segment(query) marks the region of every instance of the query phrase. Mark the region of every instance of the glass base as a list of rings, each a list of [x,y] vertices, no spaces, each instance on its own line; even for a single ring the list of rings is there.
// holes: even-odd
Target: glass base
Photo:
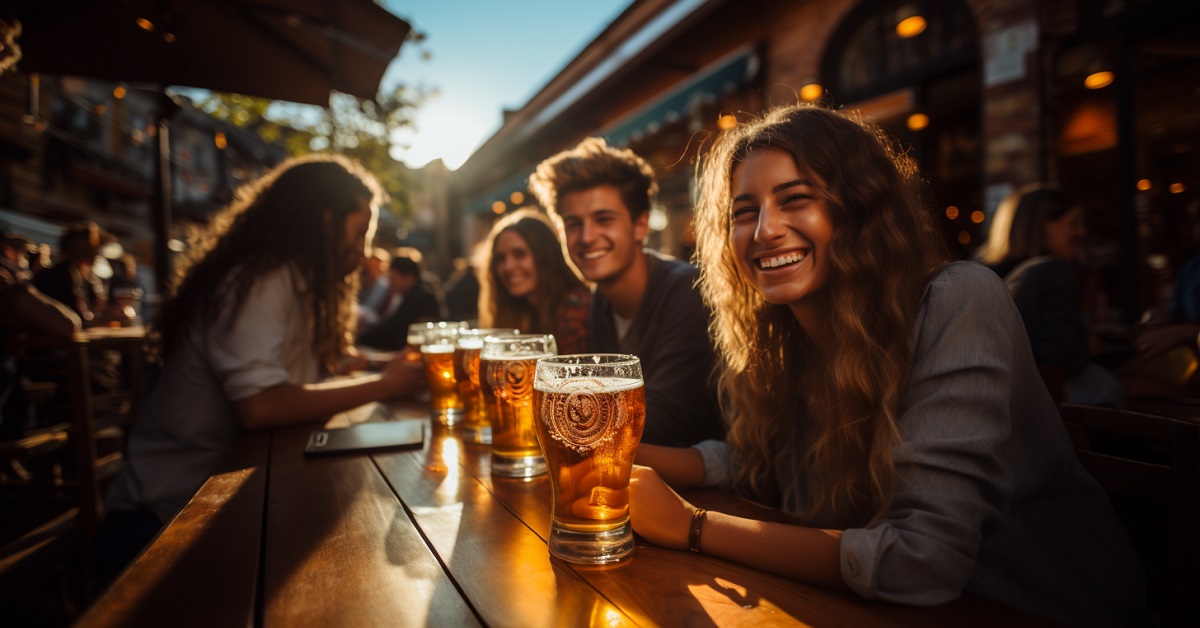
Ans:
[[[543,456],[508,457],[499,455],[493,452],[491,456],[491,471],[493,475],[508,477],[531,477],[547,473],[547,467]]]
[[[490,426],[484,426],[482,427],[465,427],[463,431],[463,437],[466,442],[481,444],[492,444],[492,431]]]
[[[613,529],[599,532],[585,532],[570,529],[555,521],[553,521],[548,542],[550,554],[570,563],[597,565],[605,565],[619,562],[627,558],[633,551],[635,544],[631,526],[628,521]]]

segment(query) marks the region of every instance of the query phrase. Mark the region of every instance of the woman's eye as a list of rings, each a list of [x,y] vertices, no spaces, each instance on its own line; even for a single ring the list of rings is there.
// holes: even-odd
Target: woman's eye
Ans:
[[[743,207],[734,208],[731,214],[732,219],[735,220],[743,219],[757,214],[757,208],[749,206],[745,206]]]
[[[784,205],[811,200],[813,197],[807,194],[790,194],[782,200]]]

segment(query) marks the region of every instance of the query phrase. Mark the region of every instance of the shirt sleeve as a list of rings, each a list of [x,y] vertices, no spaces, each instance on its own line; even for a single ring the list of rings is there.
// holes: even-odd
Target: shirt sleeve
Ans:
[[[704,477],[703,486],[727,488],[732,487],[730,455],[727,442],[712,439],[703,441],[691,447],[699,452],[703,461],[704,471]]]
[[[1006,512],[1013,488],[1013,477],[994,454],[1009,438],[1011,427],[1009,402],[1015,343],[1021,340],[1021,322],[1007,290],[993,273],[975,264],[955,264],[932,281],[918,320],[914,364],[898,425],[904,442],[896,451],[897,490],[888,512],[868,527],[845,530],[841,545],[841,573],[848,586],[863,597],[913,605],[939,604],[957,597],[971,577],[982,540],[997,526]]]
[[[229,399],[236,402],[250,397],[262,391],[289,382],[289,374],[285,366],[285,341],[289,318],[300,305],[289,270],[282,269],[265,276],[254,285],[231,321],[228,308],[206,331],[210,365]]]

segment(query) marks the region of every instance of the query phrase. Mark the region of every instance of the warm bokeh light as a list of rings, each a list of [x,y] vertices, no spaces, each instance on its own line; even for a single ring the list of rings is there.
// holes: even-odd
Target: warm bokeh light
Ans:
[[[167,32],[163,34],[163,39],[168,43],[175,43],[177,37],[172,33]]]
[[[492,203],[491,208],[492,212],[496,214],[503,214],[506,210],[506,204],[501,200],[497,200]]]
[[[970,216],[970,220],[974,223],[979,224],[983,222],[986,218],[984,212],[979,210],[973,211]]]
[[[126,96],[127,92],[126,88],[123,86],[118,85],[118,86],[114,88],[113,93],[114,98],[118,99],[122,99]]]
[[[1179,194],[1185,191],[1186,189],[1185,185],[1181,182],[1172,183],[1169,187],[1169,191],[1173,194]]]
[[[917,36],[926,30],[927,24],[925,18],[919,15],[915,15],[901,20],[896,26],[895,30],[898,35],[903,38],[911,38]]]
[[[971,235],[966,231],[960,231],[957,237],[958,243],[965,245],[970,243],[971,239]]]
[[[725,131],[732,129],[737,126],[737,120],[735,116],[731,114],[723,114],[718,118],[717,125],[720,130]]]
[[[515,206],[520,205],[524,202],[525,196],[523,192],[519,191],[515,191],[510,194],[509,201]]]
[[[99,116],[104,116],[107,111],[107,107],[104,105],[97,105],[94,110],[95,114]]]
[[[1141,191],[1146,191],[1151,189],[1152,185],[1150,179],[1140,179],[1136,185],[1137,189]]]
[[[802,87],[799,93],[802,100],[806,102],[813,102],[820,98],[824,92],[824,87],[816,82],[810,82]]]
[[[925,129],[929,123],[929,116],[923,113],[912,113],[907,119],[906,125],[910,130],[917,131]]]
[[[953,220],[957,219],[959,215],[959,209],[955,206],[947,206],[945,214],[948,219]]]
[[[1114,79],[1114,74],[1110,71],[1100,71],[1089,75],[1085,78],[1084,85],[1089,89],[1099,89],[1110,85]]]
[[[139,27],[146,31],[153,31],[154,27],[153,23],[147,19],[143,18],[137,18],[136,23]]]
[[[214,144],[218,149],[223,150],[227,147],[227,138],[224,132],[218,130],[214,135]]]

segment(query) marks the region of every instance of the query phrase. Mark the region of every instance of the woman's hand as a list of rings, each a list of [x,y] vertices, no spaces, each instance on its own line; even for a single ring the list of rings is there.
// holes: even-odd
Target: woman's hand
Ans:
[[[1179,345],[1187,345],[1193,348],[1197,348],[1197,335],[1200,331],[1200,325],[1192,324],[1176,324],[1150,329],[1141,333],[1135,342],[1135,346],[1140,356],[1145,357],[1150,357]]]
[[[630,517],[634,531],[651,542],[670,549],[688,550],[688,537],[695,508],[677,494],[649,467],[633,465],[630,483]]]
[[[411,348],[406,348],[390,360],[384,367],[380,376],[382,381],[387,384],[391,392],[390,397],[399,397],[415,394],[424,388],[427,384],[424,366],[419,352]]]

